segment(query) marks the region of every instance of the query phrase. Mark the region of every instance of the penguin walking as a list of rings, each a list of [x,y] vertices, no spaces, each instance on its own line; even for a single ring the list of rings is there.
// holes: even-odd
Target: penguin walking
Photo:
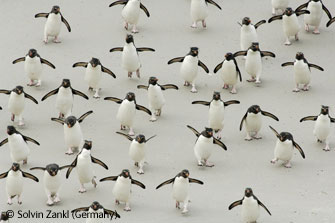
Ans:
[[[275,15],[276,15],[277,11],[279,10],[283,13],[288,6],[289,6],[289,2],[291,1],[287,0],[273,0],[271,1],[272,3],[272,14]]]
[[[208,162],[209,157],[210,158],[212,151],[212,144],[216,144],[220,146],[222,149],[227,150],[227,148],[225,144],[213,136],[213,129],[211,128],[205,128],[205,130],[200,133],[195,129],[191,126],[187,125],[188,128],[192,130],[192,132],[196,135],[197,139],[195,144],[194,146],[194,150],[195,156],[198,162],[198,166],[214,167],[214,164]]]
[[[41,144],[40,143],[33,139],[20,133],[20,132],[16,130],[14,126],[7,126],[7,132],[8,136],[7,138],[0,142],[0,147],[7,143],[8,143],[10,150],[10,154],[12,162],[18,163],[22,161],[23,161],[23,164],[27,164],[28,157],[30,154],[30,149],[27,143],[27,141],[29,141],[39,146]]]
[[[182,63],[180,69],[180,74],[184,80],[185,81],[184,86],[188,86],[192,85],[192,89],[191,92],[196,94],[197,90],[195,85],[195,81],[198,73],[198,66],[200,66],[207,73],[209,73],[209,69],[207,67],[204,63],[200,61],[198,57],[199,51],[198,47],[191,47],[189,52],[186,56],[182,57],[177,57],[172,59],[168,61],[168,65],[176,62],[180,62]]]
[[[217,7],[218,9],[222,10],[222,9],[217,3],[212,0],[191,0],[191,5],[190,10],[191,18],[193,22],[194,23],[190,26],[193,28],[197,28],[197,23],[201,21],[202,23],[203,28],[205,28],[207,27],[205,19],[208,17],[208,3],[213,5]]]
[[[63,22],[67,28],[69,32],[71,32],[71,28],[69,24],[60,11],[60,7],[56,5],[57,6],[53,6],[50,13],[39,13],[35,15],[35,18],[43,17],[47,18],[47,19],[44,30],[44,43],[47,44],[48,42],[48,38],[49,36],[54,37],[53,43],[59,43],[61,42],[58,37],[61,30],[61,22]]]
[[[297,9],[299,11],[305,8],[309,11],[310,11],[310,14],[308,14],[304,15],[305,30],[308,32],[309,32],[310,26],[313,26],[314,28],[313,34],[320,34],[319,27],[321,20],[323,15],[322,10],[326,13],[329,19],[332,19],[331,13],[329,11],[326,7],[321,0],[309,0],[309,1],[299,6]]]
[[[149,107],[150,107],[152,115],[150,119],[153,122],[157,120],[157,116],[161,115],[162,106],[163,107],[165,103],[165,99],[163,93],[161,92],[167,89],[173,89],[177,90],[179,89],[176,85],[170,84],[161,85],[157,83],[158,79],[155,77],[150,77],[149,80],[148,86],[142,85],[138,85],[137,88],[139,89],[143,89],[148,90]]]
[[[276,20],[283,20],[283,30],[286,37],[285,45],[291,45],[290,38],[292,36],[294,36],[296,41],[300,40],[299,39],[298,34],[300,30],[300,25],[297,17],[304,14],[310,14],[310,11],[306,10],[297,10],[293,11],[293,9],[289,7],[288,8],[287,7],[282,15],[277,15],[272,17],[268,20],[268,24]]]
[[[233,53],[228,52],[225,56],[225,57],[224,61],[220,63],[215,67],[214,72],[215,73],[217,73],[221,69],[220,76],[224,83],[223,88],[224,89],[229,89],[230,86],[232,86],[232,91],[231,89],[230,93],[235,94],[237,93],[236,87],[239,77],[240,82],[242,82],[242,76],[235,58]]]
[[[142,9],[145,13],[147,17],[150,17],[150,14],[148,10],[140,1],[141,0],[119,0],[110,4],[109,7],[111,7],[117,5],[124,5],[123,9],[121,14],[125,22],[124,27],[127,31],[128,29],[129,24],[132,25],[132,33],[138,33],[137,26],[140,14],[140,9]]]
[[[15,121],[15,117],[17,116],[19,121],[18,124],[19,126],[23,126],[24,122],[22,114],[24,110],[25,104],[25,98],[29,99],[35,103],[36,104],[38,104],[37,100],[33,97],[25,92],[22,86],[17,86],[12,90],[7,90],[1,89],[0,92],[9,95],[8,108],[8,109],[11,113],[11,121],[13,122]]]
[[[262,126],[262,120],[261,115],[269,117],[277,121],[279,121],[279,119],[273,114],[269,112],[265,111],[262,110],[259,105],[254,105],[250,106],[245,114],[242,119],[240,125],[240,132],[242,129],[244,123],[246,130],[246,135],[245,140],[249,141],[253,139],[259,139],[263,138],[259,135],[259,132]]]
[[[59,112],[59,118],[65,118],[71,115],[73,105],[73,101],[74,95],[77,95],[82,97],[86,99],[87,100],[89,99],[88,96],[81,92],[73,88],[72,89],[71,83],[69,79],[63,79],[61,85],[57,88],[51,91],[44,96],[41,100],[42,101],[46,100],[49,97],[53,95],[57,94],[56,103],[56,108]]]
[[[8,223],[10,218],[9,214],[7,213],[9,212],[1,212],[0,219],[0,223]]]
[[[30,81],[27,85],[28,86],[34,86],[38,87],[41,86],[42,64],[45,64],[49,66],[54,69],[56,68],[52,63],[45,59],[41,58],[36,49],[30,49],[25,57],[22,57],[15,60],[11,63],[15,64],[19,62],[24,62],[24,69]]]
[[[110,53],[111,52],[119,51],[122,52],[122,62],[121,64],[122,68],[128,71],[128,77],[131,78],[133,72],[136,72],[137,77],[140,78],[140,69],[142,65],[141,65],[139,56],[138,52],[143,52],[148,51],[155,52],[154,48],[142,47],[137,48],[134,43],[134,39],[132,35],[128,34],[127,34],[126,38],[126,42],[124,46],[125,47],[118,47],[110,49]]]
[[[260,84],[261,82],[260,78],[262,73],[262,57],[268,56],[271,57],[275,58],[275,54],[271,52],[267,51],[261,51],[259,47],[259,43],[254,41],[247,51],[240,51],[236,52],[233,56],[235,57],[240,56],[246,56],[245,67],[246,71],[251,77],[252,78],[246,81],[251,82],[255,82],[256,84]]]
[[[129,150],[129,155],[134,162],[136,162],[133,164],[137,167],[139,167],[139,170],[136,172],[139,174],[144,174],[144,172],[143,168],[145,163],[146,147],[146,143],[151,139],[155,137],[157,135],[152,136],[147,139],[146,139],[144,135],[140,134],[133,138],[129,135],[125,134],[121,132],[116,132],[116,133],[124,136],[131,142]]]
[[[320,71],[324,71],[325,70],[321,67],[317,65],[309,63],[308,62],[301,51],[296,53],[296,58],[295,62],[287,62],[282,64],[281,66],[283,67],[292,65],[293,67],[294,65],[295,78],[296,88],[292,91],[295,92],[299,92],[300,90],[300,85],[303,85],[302,91],[308,91],[311,78],[310,76],[311,72],[310,68],[314,68],[320,70]]]
[[[95,180],[96,177],[92,168],[92,164],[94,163],[99,165],[108,170],[108,166],[105,163],[91,155],[92,141],[89,141],[85,140],[85,143],[81,151],[77,156],[68,169],[66,175],[67,180],[73,168],[76,168],[78,176],[80,183],[81,187],[80,185],[79,193],[83,193],[87,191],[86,190],[84,184],[87,183],[91,182],[94,186],[96,189],[97,184]]]
[[[191,178],[189,176],[189,171],[186,169],[184,169],[174,177],[166,181],[165,181],[157,186],[156,189],[158,189],[163,186],[168,184],[172,184],[172,195],[174,200],[176,200],[176,208],[180,209],[181,202],[182,204],[183,202],[183,208],[182,213],[184,214],[188,212],[189,198],[189,184],[192,183],[196,183],[201,185],[205,184],[203,182],[197,179]]]
[[[255,25],[251,23],[251,21],[249,17],[244,17],[242,21],[240,35],[240,42],[241,50],[246,50],[250,47],[253,42],[258,42],[258,36],[256,31],[259,26],[266,23],[266,20],[262,20],[256,23]]]
[[[46,204],[50,206],[51,206],[61,201],[59,196],[59,192],[62,182],[61,176],[57,173],[61,170],[70,167],[70,165],[60,166],[58,164],[52,163],[53,164],[49,164],[45,167],[34,167],[29,169],[32,170],[40,170],[44,171],[44,175],[43,179],[45,192],[47,196],[47,200]]]
[[[296,148],[300,153],[304,160],[305,156],[304,152],[300,146],[294,141],[293,136],[291,133],[287,132],[282,132],[279,134],[273,127],[269,126],[271,130],[275,133],[276,137],[278,138],[276,144],[274,151],[274,159],[271,160],[271,163],[274,164],[279,160],[285,161],[284,166],[287,168],[291,168],[291,165],[290,160],[292,159],[293,153],[294,148]]]
[[[144,184],[132,178],[128,169],[124,169],[118,176],[111,176],[100,179],[100,182],[107,181],[116,181],[116,182],[113,188],[112,193],[115,198],[115,203],[119,206],[120,202],[124,202],[125,206],[124,211],[131,211],[130,202],[130,196],[132,191],[131,189],[131,185],[134,184],[144,189],[146,188]]]
[[[63,125],[64,129],[64,135],[65,143],[68,149],[66,153],[64,154],[71,155],[72,155],[74,150],[80,149],[84,142],[82,131],[79,123],[80,123],[89,115],[93,113],[93,111],[88,111],[79,118],[78,119],[74,116],[70,116],[68,117],[64,120],[60,118],[51,118],[52,121],[55,121]]]
[[[133,126],[136,110],[140,110],[145,112],[150,115],[152,115],[151,111],[147,108],[136,103],[135,94],[132,92],[128,92],[124,100],[118,98],[112,97],[105,97],[104,100],[114,101],[115,102],[119,104],[121,104],[119,108],[116,116],[117,120],[121,123],[121,130],[126,130],[124,129],[129,128],[129,135],[132,136],[134,135]]]
[[[247,223],[251,223],[256,222],[259,217],[260,213],[260,206],[264,208],[271,217],[271,215],[270,211],[267,208],[253,193],[252,189],[250,188],[246,188],[245,191],[244,197],[240,200],[234,202],[227,208],[230,210],[237,206],[241,205],[242,207],[241,213],[242,219],[243,222]]]
[[[101,222],[101,217],[98,216],[101,216],[103,213],[104,218],[106,218],[106,215],[111,217],[109,218],[112,220],[114,216],[115,219],[120,218],[120,216],[115,209],[115,211],[114,211],[104,208],[99,202],[95,201],[90,205],[90,206],[86,207],[77,208],[71,211],[71,213],[83,212],[87,212],[87,214],[86,223],[97,223]]]
[[[313,133],[317,139],[317,142],[321,143],[325,141],[326,145],[324,149],[322,150],[329,151],[330,151],[329,144],[328,136],[329,136],[331,129],[331,123],[335,123],[335,118],[330,117],[329,112],[329,106],[326,106],[322,105],[320,114],[316,116],[307,116],[301,119],[300,118],[300,122],[307,121],[316,121],[314,127]]]
[[[209,106],[209,112],[208,116],[209,122],[209,127],[213,129],[216,134],[217,132],[217,137],[220,141],[221,137],[221,133],[224,125],[224,113],[225,107],[230,105],[233,104],[240,104],[240,101],[236,100],[224,101],[221,99],[220,92],[215,92],[214,91],[212,100],[208,102],[206,101],[193,101],[192,104],[201,104],[207,106]]]
[[[94,98],[100,98],[99,93],[100,88],[99,88],[102,75],[102,72],[106,73],[110,75],[114,78],[116,78],[116,76],[113,72],[102,65],[99,59],[95,58],[93,58],[88,62],[78,62],[74,64],[73,63],[73,67],[85,67],[86,69],[84,81],[85,80],[89,86],[90,91],[94,90],[95,91]]]
[[[23,171],[20,169],[20,165],[17,163],[13,163],[9,171],[0,174],[0,179],[7,178],[6,181],[6,189],[8,197],[8,199],[7,204],[12,205],[13,203],[12,199],[17,196],[17,200],[19,205],[23,204],[20,198],[23,190],[23,177],[31,179],[37,182],[39,182],[38,178],[31,174]]]

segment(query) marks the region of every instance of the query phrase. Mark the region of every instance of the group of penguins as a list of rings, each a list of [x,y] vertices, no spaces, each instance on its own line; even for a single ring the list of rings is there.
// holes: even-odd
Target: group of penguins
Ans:
[[[49,92],[42,98],[42,102],[51,96],[56,95],[56,107],[59,112],[59,117],[51,119],[63,125],[65,142],[67,146],[66,154],[70,155],[79,150],[74,160],[70,165],[60,166],[54,163],[43,167],[34,167],[29,170],[44,170],[44,185],[47,197],[47,206],[60,202],[59,189],[63,181],[57,172],[63,169],[67,169],[66,178],[68,178],[72,170],[76,168],[80,185],[79,193],[87,192],[83,184],[92,183],[95,188],[97,184],[92,167],[93,163],[108,169],[105,163],[91,155],[92,141],[84,140],[81,129],[80,123],[94,111],[89,111],[78,118],[71,114],[74,94],[89,100],[87,95],[73,88],[69,79],[63,79],[59,87]],[[128,92],[123,100],[112,96],[103,99],[115,102],[120,105],[116,117],[121,126],[121,130],[129,130],[128,134],[121,132],[116,132],[130,141],[129,155],[138,169],[137,174],[144,174],[146,143],[156,135],[146,138],[143,134],[134,135],[133,124],[136,110],[144,111],[151,116],[150,121],[156,121],[160,114],[165,101],[162,91],[169,89],[179,90],[175,84],[159,84],[157,77],[150,77],[147,85],[138,85],[137,89],[147,89],[150,109],[136,103],[135,93]],[[220,76],[223,80],[225,89],[232,87],[231,94],[237,93],[236,87],[238,79],[242,80],[240,72],[235,57],[244,55],[246,72],[252,77],[247,81],[259,84],[262,70],[262,57],[266,56],[275,57],[274,52],[260,51],[256,29],[267,21],[263,20],[254,25],[249,18],[245,17],[242,21],[241,28],[241,51],[225,54],[225,60],[215,67],[214,73],[220,72]],[[211,167],[215,165],[209,162],[212,151],[212,143],[227,151],[226,145],[221,141],[221,133],[223,126],[225,107],[234,104],[240,104],[238,100],[223,101],[219,92],[214,92],[211,101],[195,101],[191,103],[209,106],[209,125],[201,132],[189,125],[187,127],[198,137],[193,149],[199,166]],[[273,15],[268,22],[283,20],[283,28],[286,38],[285,45],[291,45],[290,37],[294,36],[297,41],[300,27],[297,17],[304,14],[305,31],[314,26],[313,34],[319,34],[319,27],[323,12],[329,17],[328,28],[335,20],[321,0],[311,0],[294,10],[289,7],[289,0],[272,0]],[[30,151],[27,141],[39,145],[37,141],[20,133],[14,126],[7,126],[8,137],[1,142],[0,146],[8,143],[11,159],[14,163],[8,171],[0,174],[0,179],[6,178],[6,187],[9,205],[13,204],[13,198],[17,197],[18,204],[22,204],[20,197],[23,190],[23,177],[39,182],[38,178],[20,168],[19,162],[27,163]],[[191,92],[197,92],[195,84],[199,65],[206,73],[210,73],[208,67],[198,59],[199,49],[192,46],[187,56],[172,58],[167,64],[181,62],[180,74],[184,81],[184,86],[192,86]],[[189,177],[189,171],[185,169],[172,178],[158,185],[156,189],[168,184],[172,184],[172,194],[176,202],[176,208],[181,208],[183,213],[188,213],[189,195],[189,183],[204,184],[200,180]],[[99,182],[108,181],[114,181],[113,194],[116,204],[125,203],[124,211],[130,211],[131,183],[145,189],[145,185],[139,181],[132,178],[128,169],[124,169],[119,175],[102,178]],[[146,47],[135,47],[133,35],[127,33],[124,46],[111,49],[110,52],[122,52],[122,68],[126,70],[130,79],[134,71],[140,79],[140,67],[139,52],[156,50]],[[270,126],[276,137],[275,156],[271,163],[275,163],[279,160],[283,161],[285,167],[290,168],[294,149],[298,150],[304,159],[305,155],[302,149],[289,132],[279,132]],[[30,49],[26,56],[14,60],[13,64],[24,61],[24,69],[30,81],[27,85],[39,87],[42,83],[41,78],[43,64],[55,69],[53,64],[40,56],[35,49]],[[94,91],[94,98],[100,98],[99,92],[102,73],[106,73],[116,79],[116,75],[111,70],[103,66],[98,58],[93,58],[88,62],[75,62],[72,67],[85,67],[85,79],[90,91]],[[245,126],[246,132],[246,140],[260,139],[259,131],[262,125],[262,115],[280,121],[275,115],[262,109],[257,105],[253,105],[247,110],[240,123],[240,130]],[[0,93],[9,95],[8,107],[13,123],[17,118],[19,127],[24,125],[23,113],[26,99],[38,104],[36,99],[25,92],[22,86],[18,86],[11,90],[0,89]],[[44,30],[44,43],[48,43],[49,37],[53,37],[53,42],[60,43],[59,36],[63,22],[70,33],[71,27],[60,11],[60,6],[53,6],[49,13],[37,13],[34,18],[42,17],[47,19]],[[253,193],[252,188],[246,188],[242,199],[234,202],[229,206],[229,210],[239,205],[242,206],[242,221],[248,223],[258,221],[260,205],[271,215],[270,211],[266,207]],[[295,61],[282,64],[282,66],[294,66],[296,87],[293,91],[308,90],[310,81],[310,68],[315,68],[323,71],[322,67],[307,62],[303,53],[297,52]],[[130,25],[133,33],[138,33],[137,24],[142,9],[149,18],[149,10],[138,0],[118,0],[108,6],[123,5],[122,16],[125,22],[124,27],[127,31]],[[330,150],[328,138],[330,131],[330,125],[335,119],[329,116],[329,106],[322,106],[319,115],[303,117],[300,121],[316,121],[314,133],[319,143],[325,142],[325,151]],[[212,0],[191,0],[191,16],[193,23],[191,27],[196,28],[199,21],[205,29],[209,3],[221,10],[220,6]],[[83,211],[105,213],[116,218],[121,218],[117,212],[105,208],[95,200],[90,206],[75,209],[71,212]],[[7,222],[9,217],[5,211],[1,215],[1,222]],[[100,222],[93,218],[88,218],[86,222]],[[279,10],[282,14],[276,14]]]

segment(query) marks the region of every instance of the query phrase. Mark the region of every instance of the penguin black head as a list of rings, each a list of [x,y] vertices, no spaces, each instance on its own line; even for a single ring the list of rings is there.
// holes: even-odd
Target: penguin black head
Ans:
[[[279,138],[280,141],[283,142],[287,140],[288,140],[292,141],[293,139],[293,137],[291,133],[287,132],[282,132],[278,135],[280,135]]]
[[[319,2],[321,0],[311,0],[314,2]]]
[[[66,118],[65,121],[65,122],[69,128],[71,128],[76,124],[77,120],[75,116],[70,116]]]
[[[227,61],[229,61],[233,59],[234,59],[234,57],[232,53],[230,52],[229,52],[225,54],[225,57]]]
[[[329,106],[326,106],[322,105],[321,112],[321,114],[326,115],[330,114],[329,113]]]
[[[213,130],[214,129],[205,127],[205,129],[202,133],[203,136],[207,138],[209,138],[213,137]]]
[[[128,169],[124,169],[123,171],[122,169],[121,176],[124,176],[122,177],[126,178],[130,177],[130,173]]]
[[[284,14],[287,16],[291,16],[294,12],[292,8],[289,7],[285,9]]]
[[[90,208],[91,207],[94,211],[97,211],[102,208],[102,207],[99,202],[95,201],[91,204]]]
[[[156,77],[150,77],[149,80],[149,84],[154,85],[156,85],[158,80]]]
[[[90,61],[89,63],[90,63],[92,67],[95,67],[101,64],[99,59],[93,57]]]
[[[83,146],[83,148],[87,150],[91,150],[92,146],[92,141],[86,140],[85,141],[85,142]]]
[[[28,55],[30,58],[34,58],[37,54],[37,50],[35,49],[31,49],[28,51]]]
[[[251,113],[258,114],[261,110],[259,105],[251,105],[253,106],[249,107],[248,112]]]
[[[189,55],[190,55],[194,57],[198,56],[199,51],[198,47],[192,47],[191,46]]]
[[[0,217],[0,221],[8,221],[9,220],[9,216],[7,212],[2,212]]]
[[[259,51],[259,43],[257,42],[252,42],[252,44],[249,49],[251,49],[253,51]]]
[[[50,176],[56,176],[59,170],[59,166],[57,164],[53,163],[54,164],[48,164],[46,167],[46,169]]]
[[[187,169],[183,169],[185,170],[182,170],[180,175],[185,178],[188,178],[189,176],[189,171]]]
[[[13,90],[16,94],[21,95],[23,92],[23,87],[21,86],[16,86]]]
[[[13,163],[11,169],[12,170],[15,172],[20,170],[20,165],[17,163]]]
[[[245,191],[245,196],[248,197],[252,196],[253,194],[253,192],[251,188],[246,188]]]
[[[126,99],[129,101],[134,101],[135,99],[135,94],[132,92],[128,92],[126,96]]]
[[[301,52],[297,52],[296,54],[296,58],[297,60],[301,60],[305,59],[304,54]]]
[[[60,7],[56,5],[52,7],[51,13],[58,14],[60,11]]]
[[[244,25],[248,25],[252,22],[251,21],[249,17],[244,17],[242,21],[242,24]]]
[[[70,79],[63,79],[62,81],[62,85],[61,86],[65,88],[71,87]]]
[[[145,138],[145,136],[141,134],[140,134],[136,136],[135,139],[137,142],[141,144],[142,143],[146,141]]]
[[[13,135],[11,134],[17,133],[17,131],[14,126],[7,126],[7,134],[9,135]]]
[[[133,35],[129,34],[127,34],[126,39],[126,43],[129,43],[127,44],[132,43],[134,42]]]
[[[220,94],[220,92],[214,92],[213,95],[213,100],[217,101],[221,99]]]

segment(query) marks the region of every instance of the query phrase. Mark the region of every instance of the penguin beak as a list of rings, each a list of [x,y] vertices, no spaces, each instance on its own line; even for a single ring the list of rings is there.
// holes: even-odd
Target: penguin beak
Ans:
[[[67,125],[70,129],[72,127],[70,123],[67,124]]]

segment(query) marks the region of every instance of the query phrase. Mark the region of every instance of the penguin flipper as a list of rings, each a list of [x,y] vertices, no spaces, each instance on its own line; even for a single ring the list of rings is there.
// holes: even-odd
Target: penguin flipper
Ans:
[[[140,9],[142,9],[145,13],[147,16],[148,17],[150,17],[150,14],[147,8],[141,3],[140,4]]]
[[[258,22],[254,25],[255,29],[256,29],[261,25],[266,23],[266,20],[262,20]]]
[[[179,89],[178,86],[177,86],[173,84],[164,84],[166,85],[162,85],[160,86],[164,88],[164,90],[169,89],[173,89],[178,90]]]
[[[249,112],[246,112],[242,119],[240,123],[240,127],[239,128],[241,132],[243,125],[243,124],[247,117],[247,113]]]
[[[158,135],[154,135],[145,140],[145,142],[147,142],[153,138],[157,136]]]
[[[189,125],[187,125],[188,128],[192,130],[194,134],[198,137],[201,135],[197,130]]]
[[[131,180],[131,184],[134,184],[144,189],[146,188],[144,184],[136,180],[132,179]]]
[[[22,136],[25,141],[29,141],[37,145],[40,145],[40,143],[33,139],[27,136],[22,135]]]
[[[16,63],[25,61],[25,57],[20,57],[22,58],[15,59],[12,63],[12,64],[16,64]]]
[[[92,156],[91,155],[91,160],[92,162],[101,166],[108,170],[108,167],[105,163],[98,159]]]
[[[307,8],[309,3],[310,2],[307,2],[297,7],[295,11],[300,11],[304,8]]]
[[[65,125],[65,121],[63,119],[57,118],[51,118],[52,121],[55,121],[63,125],[64,123]]]
[[[106,177],[99,180],[100,182],[107,181],[116,181],[117,180],[119,176],[108,176],[110,177]]]
[[[11,91],[10,90],[0,89],[0,93],[3,93],[9,95],[11,94]]]
[[[104,100],[108,100],[113,101],[119,104],[120,104],[124,101],[123,100],[115,97],[105,97]]]
[[[66,19],[62,16],[62,13],[61,16],[61,20],[65,25],[67,28],[69,32],[71,32],[71,28],[69,24]]]
[[[210,106],[210,102],[204,101],[193,101],[192,104],[201,104],[206,106]]]
[[[206,2],[211,4],[215,6],[221,10],[223,9],[217,4],[217,3],[212,0],[205,0]]]
[[[103,66],[101,66],[102,72],[106,73],[110,75],[114,78],[116,78],[116,76],[112,71],[107,68]]]
[[[308,116],[306,117],[305,117],[301,119],[300,118],[300,122],[307,121],[316,121],[318,117],[319,116]]]
[[[247,51],[237,51],[239,52],[235,52],[233,55],[234,57],[241,56],[246,56],[247,55]]]
[[[227,148],[225,144],[219,140],[213,137],[213,144],[217,144],[218,145],[225,150],[227,150]]]
[[[33,175],[29,173],[22,171],[22,175],[23,177],[31,179],[37,182],[39,182],[39,179]]]
[[[122,6],[122,4],[125,5],[128,3],[128,0],[119,0],[117,1],[116,1],[110,4],[109,7],[110,7],[121,4]]]
[[[125,136],[129,141],[133,141],[135,139],[133,138],[127,134],[120,132],[115,132],[118,134]]]
[[[303,150],[302,149],[294,140],[292,140],[293,144],[293,145],[297,150],[298,148],[298,150],[303,158],[305,159],[305,155]]]
[[[4,140],[0,142],[0,147],[5,144],[8,143],[8,138],[4,139]]]
[[[24,92],[24,97],[29,99],[33,101],[35,104],[38,104],[38,102],[35,98],[28,94]]]
[[[45,171],[47,169],[44,167],[33,167],[29,169],[32,170],[41,170]]]
[[[156,189],[158,189],[163,186],[169,184],[174,183],[175,178],[171,178],[173,179],[170,179],[166,181],[165,181],[157,186]]]
[[[276,137],[279,138],[280,136],[280,135],[273,127],[269,126],[271,130],[275,133]]]
[[[78,154],[77,156],[73,162],[71,164],[67,171],[66,175],[66,179],[68,179],[69,176],[73,169],[74,168],[77,166],[77,162]]]
[[[241,200],[239,200],[232,203],[228,208],[230,210],[235,207],[239,205],[243,205],[242,204],[243,199]]]
[[[136,104],[136,109],[139,110],[143,111],[150,115],[152,115],[151,111],[147,108],[143,106]]]
[[[310,11],[306,10],[299,10],[301,11],[297,11],[294,13],[298,16],[305,14],[310,14]]]
[[[42,64],[45,64],[53,68],[54,70],[56,68],[53,64],[45,59],[41,58],[40,59]]]
[[[270,23],[276,20],[281,20],[283,17],[283,15],[278,15],[271,17],[268,21],[268,23]]]
[[[226,106],[234,104],[240,104],[240,101],[236,100],[229,100],[231,101],[226,101],[224,102],[224,106]]]
[[[80,207],[82,208],[77,208],[71,211],[71,213],[77,212],[84,211],[84,212],[89,211],[89,207]]]
[[[321,67],[317,65],[313,64],[310,64],[309,62],[308,66],[319,70],[322,71],[323,71],[325,70]]]
[[[271,217],[271,213],[267,208],[261,201],[256,198],[258,203],[258,205],[262,206],[268,213]]]
[[[177,57],[175,58],[174,58],[168,61],[168,64],[171,64],[177,62],[183,62],[184,61],[184,57]]]
[[[72,67],[74,68],[75,67],[85,67],[86,68],[88,64],[87,62],[78,62],[74,64],[73,65]]]
[[[39,13],[35,15],[35,18],[43,17],[48,18],[49,14],[50,13]]]
[[[271,52],[267,51],[261,51],[261,57],[267,56],[275,58],[275,54]]]
[[[152,48],[144,47],[139,47],[141,48],[136,48],[137,53],[138,52],[142,52],[147,51],[155,52],[156,51]]]
[[[288,66],[294,66],[294,62],[287,62],[285,64],[284,62],[281,66],[283,67]]]
[[[223,62],[219,63],[216,67],[215,66],[214,73],[216,73],[222,68]]]
[[[7,172],[0,174],[0,179],[6,178],[8,175],[8,170]]]
[[[137,89],[143,89],[148,90],[148,86],[143,85],[139,85],[138,84]]]
[[[58,87],[57,89],[55,89],[51,91],[44,96],[42,96],[44,97],[40,100],[43,101],[49,97],[58,93],[59,89]]]
[[[85,113],[81,116],[80,117],[78,120],[79,124],[80,123],[89,115],[93,113],[92,109],[91,111],[89,111]]]
[[[198,61],[198,66],[199,66],[204,69],[205,72],[208,73],[209,73],[209,69],[208,68],[204,63],[199,60]]]
[[[114,219],[121,218],[121,217],[117,212],[116,210],[114,211],[107,209],[103,208],[104,212],[104,214],[109,214],[111,216],[111,220],[114,216],[116,218]]]
[[[329,116],[331,123],[335,123],[335,118],[333,118]]]
[[[88,100],[89,99],[87,95],[79,91],[72,88],[71,89],[73,94],[76,95],[80,96]]]
[[[60,170],[67,168],[70,168],[72,166],[70,165],[67,165],[59,167],[59,171]]]
[[[191,178],[189,178],[189,183],[197,183],[202,185],[205,184],[201,181],[197,179]]]
[[[110,49],[110,52],[120,51],[121,53],[123,51],[123,47],[118,47]]]
[[[327,22],[326,27],[328,27],[335,21],[335,17],[331,19]]]
[[[330,20],[332,17],[330,12],[322,2],[321,1],[322,7],[322,8],[327,15]]]
[[[277,121],[279,121],[279,119],[273,114],[269,112],[263,111],[262,109],[261,113],[262,115],[270,117]]]
[[[237,72],[239,76],[240,82],[242,82],[242,78],[241,73],[235,58],[233,59],[234,61],[235,67]]]

